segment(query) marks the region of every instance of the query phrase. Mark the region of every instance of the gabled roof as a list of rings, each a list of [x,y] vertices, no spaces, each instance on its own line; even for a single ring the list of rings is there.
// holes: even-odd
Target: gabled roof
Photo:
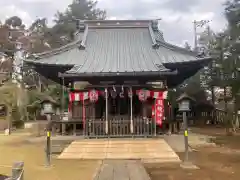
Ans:
[[[115,20],[105,20],[101,21],[83,21],[79,26],[79,31],[76,35],[76,40],[69,44],[58,49],[34,55],[28,58],[26,62],[35,64],[50,65],[72,66],[71,70],[66,72],[70,74],[89,74],[93,73],[95,74],[100,73],[104,74],[109,73],[134,73],[143,72],[147,73],[166,72],[172,71],[163,66],[166,64],[190,62],[202,60],[196,57],[196,54],[183,48],[178,47],[165,42],[162,34],[158,29],[157,21],[143,20],[123,20],[119,21]]]

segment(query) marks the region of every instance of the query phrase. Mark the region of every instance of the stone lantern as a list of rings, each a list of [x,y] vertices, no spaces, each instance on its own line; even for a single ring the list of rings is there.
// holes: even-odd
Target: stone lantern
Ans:
[[[188,144],[188,127],[187,116],[187,112],[190,111],[190,102],[195,101],[192,97],[189,96],[185,93],[181,95],[177,100],[179,107],[179,112],[180,110],[183,114],[183,119],[184,135],[185,152],[185,156],[184,163],[187,163],[189,161],[188,158],[188,149],[189,151]]]
[[[42,111],[41,111],[43,115],[46,115],[48,121],[52,120],[51,119],[51,116],[56,113],[56,105],[57,105],[56,101],[49,97],[50,98],[45,98],[45,99],[41,101],[42,109]]]

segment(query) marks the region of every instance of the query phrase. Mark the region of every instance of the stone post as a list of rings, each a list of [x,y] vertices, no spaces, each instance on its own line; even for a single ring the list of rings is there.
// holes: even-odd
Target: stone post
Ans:
[[[12,180],[24,180],[24,175],[23,177],[24,173],[23,175],[24,171],[24,162],[16,162],[13,164],[12,171]]]

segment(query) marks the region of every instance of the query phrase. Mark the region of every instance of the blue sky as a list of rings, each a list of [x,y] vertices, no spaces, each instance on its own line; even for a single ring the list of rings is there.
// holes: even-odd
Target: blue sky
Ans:
[[[183,45],[185,41],[186,41],[193,45],[193,20],[198,20],[207,19],[211,20],[210,26],[216,31],[222,30],[226,26],[226,22],[223,11],[223,4],[225,0],[99,0],[98,7],[106,9],[107,13],[109,19],[150,19],[163,18],[160,22],[160,28],[163,32],[166,40],[177,45]],[[8,17],[16,15],[22,18],[25,24],[29,25],[38,17],[47,17],[50,25],[57,10],[63,11],[72,0],[0,0],[0,20],[3,21]]]

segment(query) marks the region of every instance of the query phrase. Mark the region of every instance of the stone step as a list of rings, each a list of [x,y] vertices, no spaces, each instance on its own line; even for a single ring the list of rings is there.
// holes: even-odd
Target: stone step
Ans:
[[[101,167],[99,169],[93,180],[150,180],[150,178],[148,174],[142,164],[141,161],[129,160],[123,160],[119,161],[115,160],[105,160],[107,161],[103,161],[103,163]]]

